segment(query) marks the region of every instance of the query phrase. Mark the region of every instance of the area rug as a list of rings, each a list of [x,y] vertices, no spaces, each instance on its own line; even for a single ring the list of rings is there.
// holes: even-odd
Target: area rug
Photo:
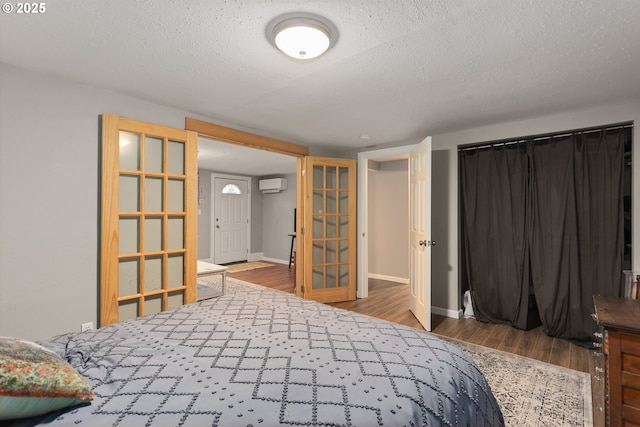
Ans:
[[[233,273],[238,272],[273,266],[273,264],[268,263],[264,262],[256,261],[254,262],[248,262],[244,263],[232,264],[227,266],[228,268],[227,273]]]
[[[455,344],[472,357],[485,376],[501,407],[507,426],[593,426],[591,383],[590,374],[565,368],[497,350],[440,336]]]
[[[507,426],[572,426],[589,427],[593,425],[591,382],[589,374],[560,367],[540,361],[437,335],[455,344],[472,357],[485,376],[501,408]],[[226,295],[253,290],[263,290],[267,288],[236,279],[227,277],[226,282]],[[221,288],[221,275],[211,275],[198,278],[198,284],[218,290]]]

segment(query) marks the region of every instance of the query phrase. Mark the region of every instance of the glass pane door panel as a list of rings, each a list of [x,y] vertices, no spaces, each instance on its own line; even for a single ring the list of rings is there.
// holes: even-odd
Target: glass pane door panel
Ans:
[[[349,256],[348,245],[348,241],[346,240],[340,240],[339,243],[339,254],[338,259],[340,263],[346,263],[349,261],[348,254]]]
[[[140,135],[130,132],[120,131],[119,136],[119,166],[120,170],[127,170],[140,171]]]
[[[315,241],[313,242],[313,246],[312,263],[315,264],[323,264],[324,262],[324,246],[322,241]]]
[[[118,296],[120,297],[140,293],[139,280],[139,261],[136,257],[135,259],[123,259],[119,260],[118,269]]]
[[[334,240],[328,240],[330,241],[326,241],[326,250],[325,257],[326,263],[335,263],[336,261],[336,241]]]
[[[145,297],[144,304],[144,311],[145,315],[153,314],[158,313],[162,311],[162,295],[154,295],[152,296]]]
[[[336,167],[334,166],[326,166],[326,188],[329,189],[333,189],[337,188],[336,173]]]
[[[140,212],[139,203],[139,178],[135,176],[120,175],[120,204],[119,208],[120,212]]]
[[[138,299],[131,299],[133,300],[121,301],[118,305],[118,321],[123,321],[133,319],[138,317]]]
[[[315,289],[323,289],[324,287],[324,267],[320,266],[314,266],[312,270],[312,288]]]
[[[327,191],[326,194],[326,213],[330,214],[335,213],[336,213],[336,192],[334,191]]]
[[[145,259],[144,284],[144,289],[145,293],[154,291],[159,290],[163,288],[162,284],[163,274],[163,266],[162,257],[150,257]],[[146,314],[146,308],[145,311]]]
[[[185,154],[185,144],[181,142],[169,141],[168,150],[168,173],[173,174],[184,175],[185,171],[184,163]]]
[[[135,217],[121,217],[119,220],[119,254],[124,254],[139,253],[139,218]]]
[[[181,217],[169,217],[168,222],[168,250],[184,249],[184,219]]]
[[[336,275],[336,266],[334,265],[328,265],[330,266],[326,266],[326,288],[334,288],[337,286]]]
[[[341,287],[348,287],[348,281],[349,277],[348,270],[348,265],[339,265],[339,277],[338,286]]]
[[[340,167],[339,170],[339,188],[344,190],[348,189],[348,183],[349,185],[348,178],[348,172],[349,172],[348,168]]]
[[[145,172],[154,172],[161,173],[163,172],[164,150],[163,151],[164,140],[159,138],[151,137],[145,137]]]
[[[343,191],[342,191],[338,193],[339,201],[339,213],[346,214],[350,213],[349,212],[349,200],[348,193]]]
[[[184,285],[184,257],[181,255],[174,255],[168,257],[168,287],[170,288],[182,286]]]
[[[164,180],[161,178],[146,177],[145,182],[145,212],[164,212],[163,201],[163,184]]]
[[[314,216],[313,219],[313,230],[312,237],[315,238],[323,238],[324,236],[324,217],[322,216]]]
[[[162,217],[145,217],[145,235],[144,252],[153,252],[162,251],[163,223]]]
[[[168,182],[168,212],[184,212],[184,181],[180,180],[170,179]]]
[[[314,166],[313,169],[313,187],[316,188],[324,188],[324,167],[322,166]]]
[[[343,238],[347,238],[348,237],[349,229],[349,217],[345,215],[340,215],[339,217],[338,215],[339,227],[339,237]]]
[[[170,309],[178,307],[183,305],[184,303],[184,295],[183,291],[175,291],[177,292],[172,292],[168,294],[168,305],[167,309]]]
[[[329,238],[333,238],[337,237],[337,229],[336,225],[337,217],[334,215],[329,215],[331,216],[326,216],[326,237]]]
[[[324,192],[322,191],[314,191],[313,194],[313,212],[316,213],[323,213],[324,211]]]

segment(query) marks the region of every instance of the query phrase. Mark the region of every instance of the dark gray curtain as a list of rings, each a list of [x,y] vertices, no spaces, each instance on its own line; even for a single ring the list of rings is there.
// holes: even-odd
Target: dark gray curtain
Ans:
[[[466,262],[466,275],[471,292],[475,317],[484,322],[506,323],[524,330],[527,320],[527,304],[529,292],[529,250],[526,238],[528,226],[528,158],[526,146],[516,144],[495,146],[476,150],[465,150],[460,153],[461,200],[463,216],[463,258]]]
[[[527,141],[478,149],[465,149],[459,152],[463,261],[463,277],[467,278],[477,319],[485,322],[506,323],[522,329],[526,327],[529,291],[533,288],[541,321],[547,335],[569,339],[588,340],[596,327],[590,315],[593,311],[592,297],[596,293],[618,297],[622,281],[624,238],[623,178],[624,168],[624,143],[631,139],[631,129],[627,128]]]
[[[595,330],[595,324],[589,315],[593,312],[593,294],[618,296],[622,280],[624,241],[623,179],[625,139],[632,137],[630,128],[609,131],[593,132],[548,139],[531,145],[532,163],[532,218],[530,234],[532,277],[539,314],[546,333],[550,336],[588,341]]]

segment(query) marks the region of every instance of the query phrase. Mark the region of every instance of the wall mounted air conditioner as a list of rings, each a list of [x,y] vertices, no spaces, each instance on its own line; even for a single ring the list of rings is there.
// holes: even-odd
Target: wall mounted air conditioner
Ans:
[[[259,190],[265,193],[274,193],[282,191],[287,189],[287,179],[283,178],[273,178],[269,179],[264,179],[259,181]]]

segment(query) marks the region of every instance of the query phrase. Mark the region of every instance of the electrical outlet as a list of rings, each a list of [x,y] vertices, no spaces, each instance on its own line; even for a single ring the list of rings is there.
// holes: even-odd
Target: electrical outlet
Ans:
[[[83,323],[81,326],[81,332],[89,331],[94,329],[94,325],[93,322],[89,322],[87,323]]]

